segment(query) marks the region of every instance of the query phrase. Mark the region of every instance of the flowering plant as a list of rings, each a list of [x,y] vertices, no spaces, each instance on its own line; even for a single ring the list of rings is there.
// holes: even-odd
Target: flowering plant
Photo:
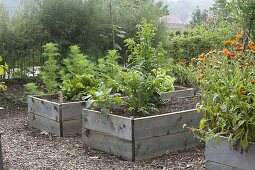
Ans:
[[[202,93],[201,96],[201,104],[197,110],[203,110],[203,116],[198,129],[189,128],[197,136],[201,138],[205,141],[215,137],[217,142],[218,136],[226,136],[231,145],[235,146],[240,144],[243,149],[247,149],[250,142],[255,142],[255,49],[254,42],[250,42],[247,48],[242,44],[238,42],[242,40],[242,35],[237,35],[235,40],[230,40],[223,43],[227,46],[221,51],[212,51],[207,54],[201,55],[197,60],[197,70],[199,74],[199,85]]]
[[[1,65],[0,63],[0,77],[4,75],[8,69],[8,66],[5,62],[5,65]],[[5,82],[0,82],[0,91],[4,91],[7,90],[7,86],[3,83]],[[1,63],[3,59],[0,55],[0,61]]]

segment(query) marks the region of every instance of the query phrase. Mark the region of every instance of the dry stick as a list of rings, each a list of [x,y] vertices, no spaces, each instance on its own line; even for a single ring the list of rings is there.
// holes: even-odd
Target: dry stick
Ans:
[[[59,103],[63,103],[63,93],[61,91],[59,94]]]

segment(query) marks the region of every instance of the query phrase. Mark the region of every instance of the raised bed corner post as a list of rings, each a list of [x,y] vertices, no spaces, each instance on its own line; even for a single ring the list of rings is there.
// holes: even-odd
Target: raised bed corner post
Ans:
[[[1,138],[2,132],[0,132],[0,170],[3,170],[3,162],[2,149]]]
[[[135,118],[134,117],[130,117],[131,119],[131,124],[132,132],[131,130],[132,137],[131,135],[132,139],[132,162],[136,161],[135,160],[135,144],[134,129],[134,122]]]

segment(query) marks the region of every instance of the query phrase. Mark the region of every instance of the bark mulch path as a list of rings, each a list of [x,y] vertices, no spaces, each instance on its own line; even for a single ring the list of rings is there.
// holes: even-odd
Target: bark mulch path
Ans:
[[[156,158],[143,161],[131,162],[125,161],[118,158],[99,151],[91,150],[84,150],[80,136],[72,137],[66,137],[62,138],[53,136],[34,129],[29,127],[28,124],[26,109],[26,105],[18,104],[1,100],[0,105],[8,109],[1,113],[0,114],[0,130],[4,131],[2,139],[4,163],[5,169],[16,170],[75,170],[95,170],[99,169],[106,170],[131,170],[135,169],[140,170],[173,170],[185,169],[196,170],[204,169],[204,147],[203,145],[193,148],[181,151],[170,153]]]

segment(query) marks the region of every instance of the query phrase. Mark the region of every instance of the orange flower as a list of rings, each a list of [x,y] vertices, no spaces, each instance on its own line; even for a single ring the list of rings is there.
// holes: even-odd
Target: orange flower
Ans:
[[[255,84],[255,80],[252,80],[251,82],[254,86]]]
[[[239,44],[236,40],[232,40],[231,43],[232,45],[236,45]]]
[[[237,46],[240,47],[244,47],[244,45],[240,43],[238,43]]]
[[[242,34],[238,34],[234,36],[238,39],[240,39],[244,36]]]
[[[200,61],[204,63],[205,61],[205,54],[204,53],[202,54],[198,57],[198,61]]]
[[[227,55],[229,52],[229,51],[226,47],[225,49],[224,47],[223,52],[226,57]]]
[[[179,63],[180,65],[184,65],[185,63],[185,61],[184,60],[180,60]]]
[[[239,47],[235,49],[237,50],[235,51],[239,51],[239,52],[244,50],[244,47]]]
[[[228,54],[227,52],[227,57],[228,57],[232,58],[236,56],[236,54],[234,53],[229,52]]]
[[[226,45],[231,44],[232,41],[230,40],[228,40],[223,43]]]
[[[247,91],[242,89],[240,90],[240,94],[245,95],[247,94]]]
[[[255,43],[253,42],[249,42],[249,44],[248,45],[251,50],[255,51]]]

